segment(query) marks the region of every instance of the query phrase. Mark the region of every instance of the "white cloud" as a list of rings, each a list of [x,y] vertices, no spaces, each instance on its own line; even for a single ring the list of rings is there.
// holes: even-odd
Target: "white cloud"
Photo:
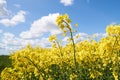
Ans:
[[[5,45],[6,44],[0,43],[0,49],[4,49]]]
[[[6,39],[8,38],[9,39],[13,38],[15,35],[11,33],[7,32],[3,34]]]
[[[6,0],[0,0],[0,17],[4,17],[9,15],[9,13],[7,9],[6,8],[6,4],[7,4]]]
[[[76,43],[84,40],[88,40],[88,37],[89,35],[85,33],[77,33],[74,37],[75,44]],[[67,36],[65,38],[64,37],[62,41],[66,44],[67,43],[69,38],[71,37]],[[78,39],[77,37],[76,39],[76,35],[79,35]]]
[[[6,33],[3,33],[2,43],[6,44],[7,46],[25,46],[26,45],[26,42],[27,44],[32,41],[31,40],[28,41],[28,40],[24,40],[17,37],[15,37],[15,35],[11,33],[7,32]],[[28,42],[28,43],[27,42]]]
[[[78,39],[77,37],[76,39],[74,35],[75,41],[76,44],[77,42],[86,40],[89,41],[94,40],[98,41],[102,38],[107,36],[107,34],[105,33],[96,33],[92,35],[89,35],[85,33],[79,33],[75,35],[79,35]],[[94,37],[95,34],[96,37]]]
[[[65,42],[67,42],[69,38],[67,35],[66,37],[64,37],[62,41]]]
[[[97,33],[93,34],[97,37],[95,38],[92,34],[91,36],[86,33],[77,33],[74,37],[74,39],[75,43],[79,43],[78,42],[86,40],[89,41],[92,39],[94,39],[98,41],[102,38],[107,36],[107,34],[105,33]],[[62,41],[65,43],[67,43],[69,38],[71,37],[66,36],[65,39],[64,37]],[[79,37],[77,39],[76,36],[79,35]]]
[[[76,43],[86,40],[84,41],[89,41],[94,40],[98,41],[102,38],[107,36],[107,34],[105,33],[97,33],[93,34],[96,35],[96,38],[93,37],[93,35],[89,35],[86,33],[77,33],[74,37],[73,35],[74,39],[75,44]],[[68,43],[68,39],[71,37],[67,36],[62,39],[63,43],[63,45],[66,45]],[[77,37],[76,39],[76,35],[79,35],[78,39]]]
[[[88,36],[90,36],[86,33],[79,33],[75,35],[74,38],[75,39],[75,43],[80,42],[78,41],[88,40]],[[75,36],[78,35],[80,36],[77,38]]]
[[[96,38],[102,38],[107,36],[107,33],[95,33],[94,36],[95,34]]]
[[[0,23],[8,27],[10,26],[14,26],[20,23],[25,22],[25,16],[26,12],[21,10],[22,11],[20,11],[10,19],[4,19],[0,20]]]
[[[57,25],[55,21],[56,21],[56,19],[59,14],[60,13],[55,13],[53,14],[49,14],[48,16],[44,16],[41,18],[33,22],[31,26],[30,30],[22,32],[20,35],[20,37],[25,38],[36,38],[41,36],[47,33],[50,33],[51,35],[56,34],[60,34],[61,32],[61,31]]]
[[[20,37],[17,37],[13,34],[9,32],[3,32],[5,33],[1,33],[3,34],[0,38],[1,39],[0,44],[0,52],[5,51],[3,52],[7,52],[3,54],[9,54],[11,52],[22,48],[29,44],[31,44],[33,46],[37,46],[38,44],[38,46],[46,48],[46,47],[50,47],[51,45],[51,44],[48,39],[47,37],[44,37],[32,39],[24,39]],[[75,43],[85,40],[88,40],[88,37],[89,35],[85,33],[79,33],[77,34],[76,35],[80,34],[79,35],[79,38],[75,38],[75,36],[74,37]],[[101,37],[101,38],[107,35],[104,33],[96,33],[96,34],[98,38]],[[65,45],[67,43],[67,39],[70,37],[66,36],[62,41],[63,41],[63,45]],[[2,54],[1,52],[0,54]]]
[[[59,1],[65,5],[63,6],[68,6],[72,5],[74,0],[61,0]]]
[[[7,32],[3,33],[3,34],[0,38],[1,39],[0,44],[0,52],[5,51],[3,52],[7,52],[4,54],[9,54],[11,52],[22,48],[29,44],[31,44],[33,46],[37,46],[37,45],[41,47],[50,47],[51,43],[49,42],[48,38],[44,37],[35,39],[25,39],[18,37],[17,37],[13,34],[9,32]]]
[[[45,48],[46,47],[50,47],[51,43],[49,42],[48,38],[42,37],[44,38],[38,39],[34,39],[34,45],[37,45]]]
[[[58,13],[54,13],[56,14],[50,14],[47,16],[45,16],[35,21],[31,24],[31,26],[30,30],[26,31],[21,33],[20,36],[16,37],[14,34],[7,32],[2,32],[2,31],[1,29],[2,35],[0,37],[1,41],[0,42],[0,52],[3,51],[4,51],[8,54],[7,52],[11,53],[10,52],[21,48],[27,45],[28,44],[30,44],[34,46],[39,45],[37,46],[46,47],[50,47],[51,43],[49,42],[48,37],[49,35],[42,37],[42,35],[50,33],[48,34],[60,34],[62,32],[57,25],[55,21],[56,21],[56,17],[60,14]],[[15,17],[11,19],[15,21],[17,22],[20,19]]]

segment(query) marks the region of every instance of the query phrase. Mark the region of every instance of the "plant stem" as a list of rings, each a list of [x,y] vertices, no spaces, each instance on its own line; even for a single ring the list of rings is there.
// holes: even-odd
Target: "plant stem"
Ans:
[[[75,44],[73,36],[73,33],[71,27],[66,27],[69,29],[72,42],[73,46],[74,59],[75,70],[76,69],[77,71],[77,67],[76,56]],[[64,23],[68,26],[70,26],[64,19],[63,22],[66,22]]]
[[[70,33],[73,46],[74,59],[75,68],[77,68],[76,55],[75,44],[72,32],[71,28],[70,30]]]
[[[40,72],[40,70],[36,64],[30,59],[27,57],[23,57],[25,58],[29,61],[36,67],[39,72]]]

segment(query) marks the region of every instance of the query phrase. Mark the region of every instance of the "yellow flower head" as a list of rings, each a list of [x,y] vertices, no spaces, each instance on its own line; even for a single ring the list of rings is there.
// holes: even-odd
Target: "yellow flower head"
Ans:
[[[56,40],[57,39],[56,35],[51,35],[49,38],[50,43],[51,42]]]
[[[59,15],[56,20],[57,25],[61,28],[60,29],[64,30],[65,26],[67,28],[70,28],[70,25],[68,25],[72,22],[71,21],[69,17],[68,14],[63,14],[65,15]]]
[[[120,25],[109,25],[108,27],[107,25],[106,31],[108,34],[109,35],[120,35]]]

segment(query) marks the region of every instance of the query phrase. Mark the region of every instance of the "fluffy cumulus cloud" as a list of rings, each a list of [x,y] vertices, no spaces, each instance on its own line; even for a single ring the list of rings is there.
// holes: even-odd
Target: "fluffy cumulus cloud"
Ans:
[[[33,39],[25,39],[18,37],[17,37],[13,34],[9,32],[5,32],[1,34],[3,35],[0,37],[1,41],[0,42],[0,55],[3,54],[9,54],[11,52],[22,48],[29,44],[31,44],[33,46],[48,47],[50,47],[51,43],[49,42],[48,38],[45,37]],[[3,51],[6,53],[1,52]]]
[[[68,6],[72,5],[74,0],[60,0],[61,3],[65,5],[63,6]]]
[[[53,13],[55,14],[50,14],[47,16],[43,16],[43,17],[39,19],[34,21],[31,26],[29,30],[27,31],[23,31],[20,35],[21,38],[36,38],[40,37],[45,34],[48,33],[52,34],[50,35],[56,34],[60,34],[61,32],[61,31],[58,27],[55,21],[56,21],[56,19],[59,14],[60,13]]]
[[[32,46],[38,45],[42,47],[48,47],[46,46],[50,45],[50,43],[48,39],[49,38],[41,37],[43,38],[31,39],[24,39],[17,37],[15,37],[15,35],[11,33],[4,33],[3,36],[2,43],[3,43],[9,46],[17,46],[21,47],[25,46],[29,44],[34,45]]]
[[[7,2],[5,1],[7,0],[0,0],[0,17],[4,17],[9,15],[9,13],[6,7]]]
[[[49,35],[46,35],[47,34],[51,34],[51,35],[56,34],[61,34],[62,32],[57,25],[55,21],[56,21],[56,19],[59,14],[60,13],[57,13],[53,14],[49,14],[48,16],[44,16],[39,19],[34,21],[31,25],[30,29],[27,31],[25,31],[20,33],[20,34],[21,35],[16,37],[16,35],[9,32],[2,32],[4,31],[0,30],[1,35],[0,33],[0,52],[4,52],[2,51],[6,52],[1,54],[5,54],[8,53],[8,54],[12,51],[19,49],[29,44],[33,45],[34,46],[39,45],[37,46],[45,47],[49,47],[51,46],[51,42],[50,44],[48,37]],[[19,18],[20,19],[18,16],[14,16],[11,20],[16,21],[14,22],[19,22]],[[24,12],[19,12],[18,15],[25,14]],[[44,35],[44,34],[47,36],[41,36]]]
[[[22,11],[20,11],[10,19],[1,19],[0,22],[2,24],[5,26],[9,27],[10,26],[14,26],[20,23],[25,22],[25,16],[26,12],[21,10]]]

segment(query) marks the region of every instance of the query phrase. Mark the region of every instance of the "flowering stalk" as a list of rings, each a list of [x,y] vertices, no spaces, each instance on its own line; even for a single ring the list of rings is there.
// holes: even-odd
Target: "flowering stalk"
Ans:
[[[73,37],[72,30],[70,29],[71,38],[73,45],[74,56],[74,60],[75,68],[77,68],[76,56],[75,43]]]
[[[41,72],[38,66],[29,58],[25,56],[24,58],[25,58],[29,61],[35,66],[33,67],[37,67],[35,68],[40,72]]]
[[[72,29],[70,27],[66,27],[69,29],[72,42],[73,47],[74,59],[75,68],[77,68],[76,55],[75,44],[73,36]],[[65,22],[67,26],[71,26],[64,20],[62,21]]]
[[[43,78],[44,78],[39,67],[29,58],[25,56],[23,57],[25,58],[32,63],[35,68],[39,71],[39,73],[38,77],[40,77],[41,74]],[[43,70],[43,72],[44,72],[44,71]]]
[[[70,35],[73,47],[74,59],[75,68],[77,68],[76,56],[75,45],[74,38],[73,37],[73,33],[70,25],[71,21],[68,15],[66,14],[62,15],[59,15],[56,20],[56,22],[61,29],[61,30],[65,31],[64,34],[65,32],[66,34],[65,28],[69,30],[70,31]]]

